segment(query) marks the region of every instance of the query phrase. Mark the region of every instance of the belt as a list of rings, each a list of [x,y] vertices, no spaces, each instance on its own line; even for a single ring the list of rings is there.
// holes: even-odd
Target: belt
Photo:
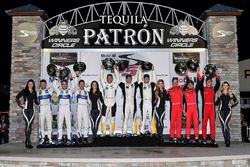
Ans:
[[[47,104],[40,104],[40,106],[46,106],[51,104],[49,103]]]
[[[196,103],[187,103],[187,105],[196,105]]]
[[[172,103],[172,105],[180,105],[182,103]]]
[[[114,97],[104,97],[107,99],[114,99]]]
[[[78,103],[78,105],[88,105],[86,104]]]
[[[207,104],[214,105],[214,103],[204,103]]]
[[[145,98],[142,100],[151,100],[153,99]]]
[[[69,104],[58,104],[61,105],[67,106],[65,105],[71,105]]]

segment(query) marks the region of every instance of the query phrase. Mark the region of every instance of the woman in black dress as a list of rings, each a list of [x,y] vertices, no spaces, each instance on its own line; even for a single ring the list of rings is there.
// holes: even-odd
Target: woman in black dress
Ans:
[[[232,112],[232,108],[238,104],[238,101],[235,95],[232,91],[228,82],[225,81],[222,85],[219,92],[218,93],[218,97],[216,101],[216,105],[219,105],[218,115],[222,126],[222,130],[225,141],[225,144],[228,148],[230,145],[230,132],[229,123],[231,116]]]
[[[103,99],[102,94],[99,89],[99,85],[97,81],[92,81],[90,90],[89,95],[89,97],[91,102],[90,109],[90,116],[92,128],[93,140],[97,135],[97,133],[100,120],[101,116],[101,111],[100,113],[103,103]]]
[[[16,99],[17,104],[22,108],[23,112],[23,116],[26,124],[25,125],[25,137],[26,135],[25,146],[30,149],[34,147],[31,144],[30,135],[31,137],[32,123],[33,121],[35,116],[34,107],[34,102],[37,106],[38,105],[37,94],[35,88],[35,84],[33,80],[28,80],[26,87],[17,94]],[[23,99],[21,103],[20,99],[23,98]]]

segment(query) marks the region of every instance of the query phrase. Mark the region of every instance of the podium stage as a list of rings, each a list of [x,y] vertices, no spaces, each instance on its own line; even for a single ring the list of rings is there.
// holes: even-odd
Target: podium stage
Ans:
[[[103,137],[97,137],[93,142],[90,136],[87,143],[78,143],[74,142],[77,140],[72,140],[74,141],[72,145],[67,145],[65,141],[65,144],[58,145],[54,144],[55,145],[41,144],[37,145],[37,148],[56,148],[61,147],[59,148],[68,147],[158,147],[156,146],[165,147],[218,147],[218,144],[214,144],[210,142],[211,143],[204,144],[200,141],[199,143],[191,143],[193,142],[188,143],[183,139],[181,142],[177,143],[170,142],[168,138],[164,135],[164,140],[160,140],[157,136],[140,136],[120,137],[116,136],[114,137],[107,136]]]

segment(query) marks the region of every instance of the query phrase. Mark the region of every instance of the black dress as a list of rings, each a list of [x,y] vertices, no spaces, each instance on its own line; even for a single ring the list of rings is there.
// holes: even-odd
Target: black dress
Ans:
[[[155,113],[154,113],[156,117],[156,123],[157,133],[159,137],[162,137],[163,135],[164,124],[165,112],[165,101],[169,99],[169,95],[167,94],[165,88],[164,90],[159,92],[158,97],[158,99],[157,97],[154,103]]]
[[[27,92],[23,89],[22,91],[17,94],[16,99],[17,104],[23,109],[23,116],[26,124],[25,125],[25,131],[26,139],[25,141],[26,147],[31,148],[32,148],[31,142],[30,138],[32,129],[32,124],[35,116],[34,107],[34,102],[37,106],[38,105],[37,94],[35,90],[31,92],[27,91]],[[23,103],[19,100],[22,98],[24,98]]]
[[[90,92],[89,93],[89,97],[91,101],[91,105],[90,114],[91,124],[93,137],[96,137],[98,129],[99,124],[101,117],[101,108],[103,104],[104,101],[103,100],[102,94],[99,90],[99,92],[94,92],[96,93]]]
[[[219,112],[218,114],[220,122],[221,122],[222,130],[225,141],[226,146],[230,146],[230,132],[229,123],[232,113],[232,108],[238,104],[238,101],[234,94],[233,93],[231,97],[228,93],[227,95],[223,94],[221,96],[217,98],[216,103],[216,105],[219,105]]]

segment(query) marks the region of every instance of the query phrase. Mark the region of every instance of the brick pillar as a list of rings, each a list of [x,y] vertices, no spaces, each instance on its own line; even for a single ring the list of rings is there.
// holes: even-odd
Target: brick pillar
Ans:
[[[41,16],[44,15],[43,11],[32,5],[28,5],[21,7],[17,8],[6,11],[9,16],[12,16],[12,33],[11,70],[10,93],[10,109],[9,114],[10,118],[9,137],[11,143],[24,142],[25,138],[24,130],[25,126],[25,122],[23,118],[22,110],[20,108],[16,103],[15,99],[18,92],[22,90],[25,87],[26,83],[29,79],[33,79],[36,84],[36,88],[37,90],[41,73],[41,54],[42,30],[42,22]],[[33,123],[31,139],[33,143],[38,141],[38,113],[36,109],[36,115]]]
[[[233,91],[236,95],[238,100],[240,100],[239,83],[239,72],[238,53],[237,34],[236,36],[237,30],[237,20],[236,16],[240,15],[242,11],[238,9],[229,7],[222,5],[218,4],[205,11],[205,18],[206,16],[205,25],[205,31],[207,39],[208,53],[208,63],[215,64],[221,71],[221,82],[228,81]],[[233,108],[232,115],[230,122],[231,132],[231,141],[241,141],[241,132],[240,109],[240,104]],[[224,141],[222,133],[221,125],[217,115],[217,124],[216,128],[217,138],[218,141]]]

